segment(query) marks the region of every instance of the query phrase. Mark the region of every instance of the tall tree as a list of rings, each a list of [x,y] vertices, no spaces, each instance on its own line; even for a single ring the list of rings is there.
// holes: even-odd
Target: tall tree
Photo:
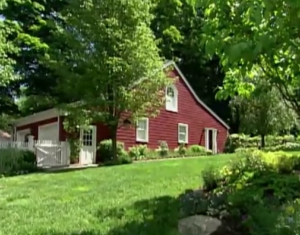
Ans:
[[[1,8],[1,13],[4,18],[2,22],[8,27],[16,33],[10,35],[9,40],[15,47],[19,48],[18,54],[14,52],[9,54],[9,58],[15,61],[14,70],[21,76],[20,85],[23,89],[22,94],[27,97],[25,103],[28,102],[22,111],[22,115],[26,115],[52,107],[56,104],[69,99],[60,91],[58,93],[56,89],[58,78],[51,68],[42,63],[43,58],[48,56],[49,48],[58,48],[63,50],[68,48],[54,26],[51,22],[61,22],[62,20],[59,15],[59,11],[63,10],[67,3],[66,0],[38,0],[26,1],[10,0]],[[36,105],[31,106],[32,102]]]
[[[231,101],[231,105],[233,116],[234,118],[238,118],[241,124],[240,129],[241,132],[249,134],[255,134],[261,136],[261,147],[265,147],[265,136],[269,134],[276,134],[281,131],[285,130],[289,130],[294,127],[297,123],[297,116],[295,112],[287,106],[280,93],[277,88],[273,87],[263,78],[260,77],[255,79],[255,88],[251,95],[247,97],[243,96],[235,96]]]
[[[242,95],[248,95],[254,89],[253,85],[243,80],[246,75],[254,79],[258,71],[262,70],[264,74],[264,78],[276,86],[282,95],[300,115],[299,89],[300,85],[300,52],[299,29],[297,23],[300,18],[300,3],[292,0],[275,1],[263,0],[259,1],[241,0],[231,0],[227,1],[217,0],[205,0],[198,3],[206,8],[205,14],[206,18],[204,27],[205,37],[203,41],[206,45],[207,52],[211,55],[216,54],[220,57],[223,65],[226,71],[226,78],[224,82],[223,90],[219,93],[221,97],[226,97],[229,95],[233,95],[237,92]]]
[[[7,115],[14,115],[17,111],[17,107],[14,102],[14,97],[16,96],[15,89],[17,85],[20,78],[19,74],[15,70],[16,61],[12,58],[10,58],[10,55],[19,53],[19,50],[9,38],[16,33],[15,29],[16,27],[16,23],[12,22],[9,24],[5,24],[3,20],[0,20],[0,128],[7,128],[8,121]],[[0,4],[0,13],[6,6],[7,2],[5,1]]]
[[[165,88],[171,81],[163,69],[163,61],[159,54],[154,36],[150,28],[150,24],[153,16],[150,12],[152,5],[151,0],[115,0],[112,5],[111,0],[72,0],[67,10],[63,14],[66,25],[59,25],[64,34],[65,39],[71,50],[63,52],[57,49],[53,65],[62,76],[60,83],[63,90],[78,96],[79,102],[64,107],[72,114],[76,116],[80,125],[84,125],[99,121],[103,122],[110,127],[113,146],[114,157],[116,160],[116,139],[117,129],[122,123],[123,114],[126,113],[133,120],[150,114],[154,116],[162,105]]]

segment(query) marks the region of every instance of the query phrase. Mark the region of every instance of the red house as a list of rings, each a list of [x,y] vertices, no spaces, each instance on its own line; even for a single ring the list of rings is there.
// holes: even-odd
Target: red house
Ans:
[[[222,151],[228,134],[229,126],[199,99],[186,79],[180,70],[174,62],[170,61],[165,64],[164,67],[173,66],[173,70],[169,75],[177,78],[176,83],[166,88],[166,103],[161,109],[159,115],[155,118],[144,117],[137,121],[137,128],[132,128],[120,127],[117,134],[118,141],[124,142],[126,149],[137,144],[147,144],[149,148],[157,148],[159,145],[159,141],[166,141],[170,149],[176,148],[181,142],[190,145],[197,144],[202,145],[216,153]],[[63,125],[64,114],[58,110],[54,108],[13,121],[14,131],[14,138],[18,141],[26,141],[27,136],[32,135],[37,140],[66,141],[67,135]],[[100,141],[110,138],[109,129],[104,125],[98,122],[90,131],[80,130],[80,137],[82,140],[82,147],[80,155],[80,164],[86,164],[94,163],[96,154],[96,146]]]

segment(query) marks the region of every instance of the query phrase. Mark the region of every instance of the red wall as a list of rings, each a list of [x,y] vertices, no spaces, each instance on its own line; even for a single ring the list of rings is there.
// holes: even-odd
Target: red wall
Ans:
[[[188,124],[189,140],[189,145],[196,144],[205,145],[205,135],[204,128],[215,128],[218,130],[217,139],[218,152],[222,153],[227,136],[227,129],[200,105],[195,99],[184,82],[179,76],[179,75],[175,69],[171,74],[172,77],[178,77],[176,84],[178,91],[178,113],[170,112],[165,110],[165,106],[161,109],[160,114],[155,118],[149,118],[149,142],[146,144],[151,148],[157,148],[159,145],[159,141],[167,141],[169,148],[176,148],[178,145],[178,123]],[[136,143],[136,128],[129,128],[121,127],[118,132],[118,140],[124,142],[126,148],[127,148],[140,143]]]
[[[47,119],[37,122],[21,126],[19,126],[15,129],[18,131],[21,130],[30,129],[31,131],[31,135],[33,135],[35,140],[38,139],[38,127],[42,125],[51,124],[49,123],[57,122],[58,118],[56,117],[48,119]]]
[[[217,139],[218,151],[222,153],[227,136],[227,129],[201,106],[195,99],[182,79],[181,80],[177,71],[172,71],[171,76],[180,78],[175,82],[178,90],[178,113],[170,112],[165,110],[165,106],[161,109],[160,114],[155,118],[149,118],[149,142],[146,144],[151,148],[157,148],[159,145],[159,141],[166,141],[171,149],[178,147],[178,123],[188,124],[189,128],[188,130],[189,134],[189,145],[196,144],[205,145],[205,137],[204,128],[216,128],[218,131]],[[136,142],[136,132],[135,128],[128,129],[122,126],[118,131],[117,135],[118,141],[124,142],[126,149],[132,146],[140,143]],[[57,121],[57,117],[26,125],[17,127],[17,130],[21,130],[29,128],[31,129],[31,133],[37,140],[38,136],[38,126],[51,123]],[[97,144],[102,140],[110,138],[110,135],[108,127],[100,123],[97,124]],[[60,136],[59,134],[60,141],[65,141],[69,134],[64,130],[63,125],[64,117],[60,117]]]

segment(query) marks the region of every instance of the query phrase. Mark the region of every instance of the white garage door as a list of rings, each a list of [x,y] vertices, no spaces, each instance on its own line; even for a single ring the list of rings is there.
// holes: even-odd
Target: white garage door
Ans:
[[[58,127],[57,122],[53,123],[40,126],[39,127],[38,140],[45,140],[58,141]]]

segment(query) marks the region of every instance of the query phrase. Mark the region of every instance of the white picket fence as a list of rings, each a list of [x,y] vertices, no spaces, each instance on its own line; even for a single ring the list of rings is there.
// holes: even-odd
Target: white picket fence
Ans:
[[[0,142],[0,149],[7,148],[15,148],[19,149],[32,151],[35,153],[38,167],[46,168],[49,167],[53,167],[66,166],[70,164],[70,148],[68,142],[58,142],[45,140],[41,141],[42,140],[35,141],[30,138],[28,142]]]

